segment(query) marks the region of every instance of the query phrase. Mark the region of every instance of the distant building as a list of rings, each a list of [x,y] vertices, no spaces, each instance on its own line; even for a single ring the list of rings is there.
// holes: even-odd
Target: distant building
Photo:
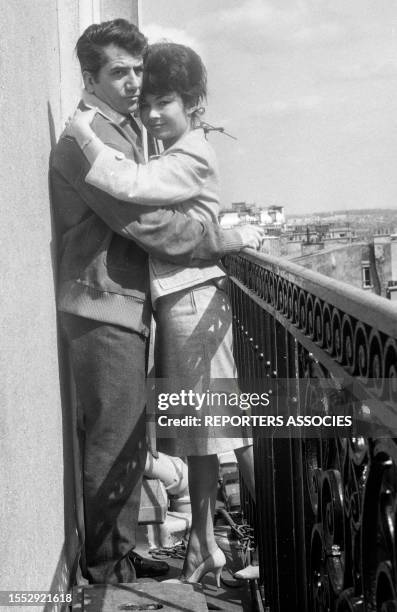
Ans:
[[[390,247],[390,272],[384,282],[387,282],[386,296],[393,301],[397,301],[397,234],[392,234],[390,237],[390,243],[385,244],[383,253],[379,250],[380,245],[375,243],[375,257],[378,257],[379,261],[383,261],[383,259],[386,263],[388,259],[387,254]],[[376,246],[378,246],[378,252]]]
[[[267,235],[264,239],[261,248],[261,252],[274,256],[279,257],[283,255],[282,242],[278,236]]]
[[[257,224],[264,228],[266,235],[261,248],[262,252],[278,257],[284,257],[329,277],[344,281],[354,286],[388,298],[397,302],[397,233],[390,231],[394,218],[387,224],[388,218],[383,215],[375,220],[374,225],[370,225],[371,214],[365,211],[355,215],[350,211],[338,214],[311,216],[294,219],[294,223],[286,224],[284,206],[259,207],[245,202],[236,202],[231,204],[231,209],[225,210],[220,214],[220,224],[224,227],[233,227],[247,223]]]
[[[246,202],[235,202],[231,204],[231,207],[232,211],[238,213],[242,213],[247,212],[248,208],[248,206]]]
[[[388,298],[397,302],[397,235],[390,236],[375,236],[372,242],[353,242],[343,245],[328,246],[324,244],[322,250],[302,254],[293,258],[296,263],[332,278],[346,282],[354,286]]]
[[[220,223],[223,227],[232,227],[241,224],[250,223],[262,225],[266,230],[276,228],[285,229],[285,218],[284,207],[280,206],[271,206],[266,208],[260,207],[254,204],[249,204],[245,202],[236,202],[231,204],[231,209],[222,210],[219,217]]]

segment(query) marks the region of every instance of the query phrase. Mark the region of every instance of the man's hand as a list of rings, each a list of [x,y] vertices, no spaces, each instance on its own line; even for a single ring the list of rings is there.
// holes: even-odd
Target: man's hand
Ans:
[[[263,229],[256,225],[248,224],[234,228],[239,231],[243,242],[245,247],[249,247],[254,249],[259,250],[262,244],[262,242],[265,236]]]

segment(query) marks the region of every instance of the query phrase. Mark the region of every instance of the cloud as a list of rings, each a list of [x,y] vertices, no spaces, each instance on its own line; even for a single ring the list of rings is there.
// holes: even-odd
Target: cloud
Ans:
[[[342,80],[355,81],[384,79],[397,78],[397,61],[393,60],[382,62],[375,62],[371,61],[364,62],[358,62],[338,67],[335,71],[335,76]]]
[[[373,77],[385,79],[392,78],[397,78],[397,61],[392,60],[381,63],[379,63],[375,66],[371,68],[371,73]]]
[[[322,97],[318,95],[307,95],[295,99],[285,100],[275,100],[262,109],[268,114],[287,114],[291,113],[313,111],[321,107],[324,101]]]
[[[275,7],[270,3],[266,1],[256,0],[247,0],[238,6],[219,11],[218,16],[219,20],[226,24],[246,26],[249,25],[257,27],[276,23],[275,22],[287,24],[292,22],[297,14],[295,10],[290,11],[282,10]]]
[[[302,0],[285,4],[280,9],[280,4],[267,0],[246,0],[237,6],[219,10],[216,15],[211,17],[211,23],[208,28],[211,36],[218,32],[228,32],[228,38],[237,44],[250,45],[252,52],[257,47],[261,50],[265,48],[274,47],[321,45],[334,43],[346,35],[346,29],[335,15],[314,10],[307,1]]]
[[[238,138],[236,142],[216,132],[209,135],[217,151],[222,167],[222,201],[278,199],[296,210],[325,210],[338,202],[346,206],[359,206],[371,200],[395,207],[397,188],[393,163],[396,142],[391,129],[397,82],[397,3],[385,0],[235,0],[175,0],[170,3],[157,0],[144,0],[159,7],[152,11],[148,20],[151,39],[165,37],[185,43],[207,52],[206,64],[209,72],[210,97],[206,120],[216,126],[221,126]],[[161,29],[158,22],[172,27]]]
[[[345,28],[340,24],[336,22],[325,22],[321,23],[317,23],[306,26],[303,26],[293,33],[292,40],[301,45],[322,45],[333,44],[345,36],[346,32]]]
[[[204,45],[193,36],[185,30],[180,28],[164,27],[156,23],[150,23],[144,27],[144,34],[148,39],[150,44],[164,40],[174,42],[188,46],[192,48],[203,57],[205,57],[205,50]]]
[[[279,97],[272,100],[269,99],[261,104],[256,104],[251,99],[251,105],[249,102],[245,104],[245,120],[255,124],[259,118],[272,117],[276,118],[290,115],[295,116],[306,113],[310,114],[317,113],[328,112],[328,100],[322,96],[317,94],[306,94],[293,97]],[[223,117],[223,124],[228,125],[228,119]]]

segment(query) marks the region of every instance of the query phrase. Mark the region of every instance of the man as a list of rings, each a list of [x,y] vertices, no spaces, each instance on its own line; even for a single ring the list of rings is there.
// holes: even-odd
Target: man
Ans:
[[[184,265],[208,264],[227,252],[258,243],[260,233],[253,229],[221,231],[217,226],[207,225],[169,209],[148,209],[118,201],[84,182],[88,166],[83,154],[72,139],[63,134],[52,156],[51,171],[54,204],[60,240],[60,281],[58,301],[62,328],[68,344],[76,390],[78,423],[83,439],[83,492],[84,498],[86,575],[91,583],[133,582],[136,577],[131,552],[135,544],[135,531],[139,507],[141,480],[146,457],[144,412],[147,341],[151,315],[147,253]],[[143,161],[139,129],[132,115],[136,110],[141,86],[146,39],[136,27],[124,20],[119,19],[88,27],[79,39],[76,47],[85,85],[81,107],[94,106],[99,109],[92,126],[104,142],[139,162]]]

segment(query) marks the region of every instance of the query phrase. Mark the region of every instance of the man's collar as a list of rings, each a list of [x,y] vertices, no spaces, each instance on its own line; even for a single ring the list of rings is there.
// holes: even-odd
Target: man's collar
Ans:
[[[89,107],[96,107],[101,114],[108,119],[123,128],[125,124],[129,123],[131,115],[126,116],[120,113],[112,108],[107,104],[101,100],[95,95],[83,90],[82,99],[85,105]]]

